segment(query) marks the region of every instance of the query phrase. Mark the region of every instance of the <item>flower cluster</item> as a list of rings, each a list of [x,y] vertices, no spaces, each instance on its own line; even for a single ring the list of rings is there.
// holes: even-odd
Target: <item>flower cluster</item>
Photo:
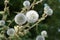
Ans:
[[[39,19],[39,15],[38,12],[34,10],[30,10],[30,8],[33,8],[36,3],[38,4],[39,2],[42,2],[43,0],[41,0],[37,2],[33,1],[33,3],[30,5],[30,2],[28,1],[27,0],[23,2],[23,6],[25,7],[22,9],[23,10],[23,12],[18,13],[14,18],[13,20],[15,21],[15,23],[19,25],[13,28],[9,28],[9,26],[12,23],[12,21],[8,24],[8,29],[6,33],[7,33],[7,35],[9,35],[9,36],[14,36],[15,34],[19,35],[19,32],[21,35],[27,34],[27,32],[29,32],[30,29],[37,25],[40,22],[45,19],[46,17],[45,15],[48,15],[51,16],[53,14],[53,10],[48,6],[48,4],[44,4],[44,13],[41,18]],[[39,35],[36,37],[36,40],[45,40],[45,37],[47,36],[47,31],[44,30],[44,31],[41,32],[41,35]],[[5,21],[4,20],[0,20],[0,26],[4,26],[4,25],[7,26],[7,25],[5,25]],[[7,9],[7,2],[8,2],[8,0],[5,0],[5,11],[4,12],[6,12],[8,9]],[[35,24],[30,27],[29,23],[35,23]],[[6,16],[7,19],[7,17],[6,14],[3,14],[4,17]],[[22,25],[24,24],[27,23],[27,25]],[[3,19],[5,19],[3,18]],[[35,3],[34,3],[35,2]],[[28,9],[27,8],[28,8]],[[38,19],[39,19],[39,20]],[[6,20],[7,21],[7,20]],[[36,22],[36,23],[35,22]],[[15,25],[14,26],[15,26]],[[27,27],[28,27],[28,28]],[[27,29],[26,29],[27,28]],[[5,31],[5,30],[4,30]],[[59,31],[60,31],[60,30]]]
[[[50,16],[53,14],[53,10],[47,5],[49,4],[44,4],[44,13]]]
[[[26,0],[26,1],[23,2],[23,6],[25,7],[29,7],[30,6],[30,2]]]
[[[33,23],[37,21],[39,17],[38,13],[36,11],[32,10],[31,10],[27,12],[25,16],[23,13],[20,13],[15,16],[15,22],[20,25],[24,24],[27,20],[29,23]]]
[[[45,30],[41,32],[41,35],[38,35],[36,38],[36,40],[45,40],[45,37],[47,37],[47,30],[46,32]]]
[[[15,22],[20,25],[24,24],[27,20],[29,23],[34,23],[38,20],[39,16],[38,12],[34,11],[36,10],[31,10],[27,12],[26,12],[25,16],[24,13],[20,13],[15,16]],[[46,4],[44,4],[44,13],[50,16],[53,14],[53,10]],[[28,5],[30,5],[29,1],[24,1],[24,3],[23,4],[27,6]],[[27,5],[27,3],[28,3],[28,4]]]

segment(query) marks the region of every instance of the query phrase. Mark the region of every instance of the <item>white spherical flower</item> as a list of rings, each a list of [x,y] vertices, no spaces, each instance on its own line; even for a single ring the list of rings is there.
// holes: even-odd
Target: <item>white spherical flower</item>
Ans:
[[[16,31],[12,28],[11,28],[7,30],[7,35],[12,36],[14,36],[15,32]]]
[[[38,13],[36,11],[32,10],[28,11],[26,14],[27,20],[29,23],[33,23],[37,21],[39,17]]]
[[[23,2],[23,6],[28,7],[30,6],[30,2],[26,0],[26,1]]]
[[[46,32],[45,30],[41,32],[41,35],[45,37],[47,37],[47,30]]]
[[[16,15],[15,18],[15,22],[20,25],[24,24],[26,21],[26,16],[22,13],[20,13]]]
[[[46,4],[44,4],[44,13],[50,16],[53,14],[53,10]]]
[[[45,40],[44,36],[38,35],[36,38],[36,40]]]
[[[4,20],[0,20],[0,26],[4,26],[5,25],[5,21]]]

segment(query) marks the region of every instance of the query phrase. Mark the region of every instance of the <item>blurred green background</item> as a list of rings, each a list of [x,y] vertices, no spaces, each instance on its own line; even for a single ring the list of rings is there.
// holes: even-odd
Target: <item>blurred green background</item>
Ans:
[[[52,8],[54,12],[52,16],[46,18],[46,20],[45,20],[40,23],[39,23],[38,27],[35,27],[31,29],[29,34],[23,37],[22,36],[22,40],[35,40],[36,36],[39,35],[42,30],[46,30],[48,34],[48,38],[47,36],[46,40],[60,40],[60,29],[59,31],[60,27],[60,0],[43,0],[43,2],[37,5],[35,5],[34,10],[36,10],[39,14],[41,16],[43,12],[44,7],[44,3],[46,3]],[[8,21],[9,19],[12,20],[13,19],[16,14],[16,13],[13,12],[20,12],[22,10],[23,6],[23,1],[26,1],[24,0],[10,0],[10,3],[7,5],[11,8],[9,8],[10,10],[10,14],[7,19]],[[4,0],[0,0],[0,11],[4,10]],[[32,3],[34,1],[32,0],[28,0]],[[0,20],[2,17],[2,15],[0,15]],[[14,24],[11,25],[11,26],[12,27]],[[37,1],[38,1],[39,0],[37,0]]]

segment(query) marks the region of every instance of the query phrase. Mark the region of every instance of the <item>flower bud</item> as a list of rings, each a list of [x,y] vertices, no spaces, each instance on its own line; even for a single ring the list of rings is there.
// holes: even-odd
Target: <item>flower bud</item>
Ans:
[[[23,2],[23,6],[28,7],[30,6],[30,2],[26,0],[26,1]]]
[[[47,32],[46,31],[42,31],[41,34],[42,36],[47,37]]]

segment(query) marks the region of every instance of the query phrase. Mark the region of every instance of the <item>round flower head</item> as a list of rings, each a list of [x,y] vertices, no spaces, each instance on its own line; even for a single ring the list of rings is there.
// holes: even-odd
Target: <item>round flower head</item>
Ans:
[[[26,14],[27,20],[29,23],[33,23],[37,21],[39,17],[38,13],[36,11],[32,10],[28,11]]]
[[[12,36],[14,36],[15,32],[16,31],[12,28],[11,28],[7,30],[7,35]]]
[[[42,31],[41,34],[42,36],[47,37],[47,32],[46,31]]]
[[[0,26],[4,26],[5,25],[5,21],[4,20],[0,20]]]
[[[44,13],[50,16],[53,14],[53,10],[46,4],[44,4]]]
[[[44,36],[38,35],[36,38],[36,40],[45,40]]]
[[[30,6],[30,2],[26,0],[26,1],[23,2],[23,6],[28,7]]]
[[[22,13],[20,13],[16,15],[15,18],[15,22],[20,25],[24,24],[26,21],[26,16]]]

